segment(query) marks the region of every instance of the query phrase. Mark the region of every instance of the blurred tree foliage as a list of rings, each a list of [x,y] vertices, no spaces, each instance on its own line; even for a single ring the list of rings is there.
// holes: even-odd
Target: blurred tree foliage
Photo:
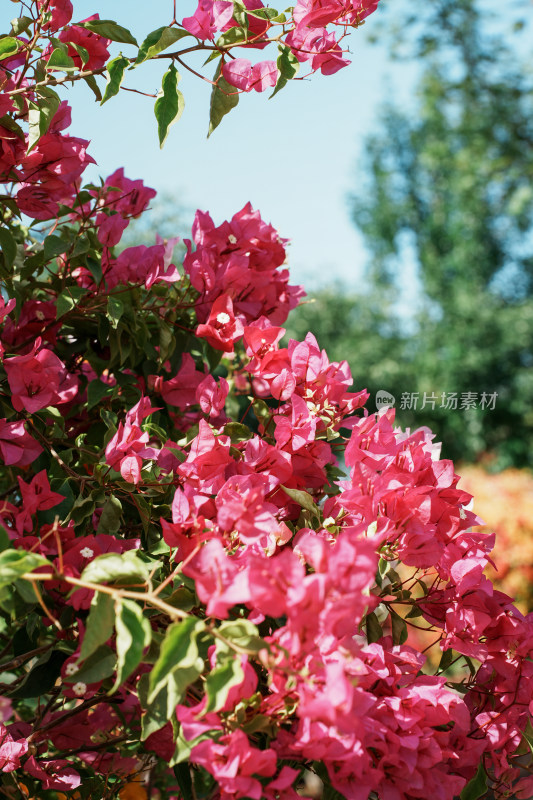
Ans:
[[[151,202],[148,210],[138,218],[132,220],[123,235],[118,250],[140,245],[152,245],[156,243],[156,231],[163,239],[181,238],[175,251],[175,259],[180,259],[185,249],[181,239],[191,237],[191,221],[193,213],[174,193],[167,191],[160,191]]]
[[[413,39],[396,37],[394,51],[425,57],[414,109],[406,111],[389,104],[383,111],[379,131],[367,138],[361,187],[353,200],[353,217],[371,255],[367,274],[368,294],[350,297],[339,286],[325,290],[295,313],[290,334],[310,329],[332,356],[349,360],[358,388],[365,384],[372,393],[384,388],[396,396],[397,420],[405,426],[429,425],[443,443],[443,456],[472,461],[485,457],[496,467],[532,465],[533,386],[533,78],[518,65],[519,33],[505,39],[498,33],[498,20],[491,19],[475,0],[412,0],[410,5],[419,34]],[[466,393],[498,393],[495,410],[453,410],[440,408],[442,392]],[[416,411],[400,409],[402,394],[420,393]],[[417,277],[408,282],[404,265],[409,260],[416,265]],[[435,406],[421,409],[424,393],[438,395]],[[516,32],[524,26],[519,17],[514,23]]]

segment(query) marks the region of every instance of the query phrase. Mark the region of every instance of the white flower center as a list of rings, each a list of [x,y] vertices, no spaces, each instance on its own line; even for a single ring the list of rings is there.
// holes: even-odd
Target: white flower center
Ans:
[[[94,551],[90,548],[89,547],[85,547],[80,551],[80,555],[85,558],[92,558],[94,555]]]
[[[230,321],[230,316],[225,312],[220,312],[217,316],[216,318],[217,322],[223,325],[229,323]]]
[[[235,235],[231,234],[229,234],[228,237],[228,242],[232,244],[236,244],[237,242],[237,238]]]
[[[78,696],[82,696],[86,693],[87,689],[87,687],[85,683],[81,682],[77,682],[73,687],[73,692]]]
[[[75,674],[75,673],[79,671],[79,667],[74,663],[72,662],[66,665],[65,672],[67,676],[71,676]]]

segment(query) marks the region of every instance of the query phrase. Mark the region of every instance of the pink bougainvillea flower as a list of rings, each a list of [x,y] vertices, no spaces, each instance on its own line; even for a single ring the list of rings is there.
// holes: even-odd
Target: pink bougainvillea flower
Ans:
[[[319,70],[326,75],[332,74],[349,64],[349,60],[343,58],[341,49],[333,33],[329,33],[324,27],[311,28],[301,25],[290,32],[286,38],[286,42],[297,59],[301,62],[311,61],[311,70],[315,71]]]
[[[206,373],[197,370],[195,361],[189,353],[184,353],[182,356],[181,366],[175,376],[168,381],[162,380],[160,376],[151,376],[154,380],[154,387],[156,391],[160,392],[165,402],[170,405],[184,410],[197,402],[196,394],[198,387],[206,377]]]
[[[108,48],[112,41],[79,25],[74,25],[61,30],[58,37],[60,41],[68,45],[68,54],[73,60],[78,69],[93,70],[99,69],[105,65],[109,59],[109,53]],[[89,57],[85,64],[84,64],[78,51],[72,46],[73,44],[84,48],[88,53]],[[80,22],[87,22],[100,19],[99,14],[93,14]]]
[[[213,304],[212,308],[206,323],[198,325],[196,331],[196,335],[207,340],[214,348],[226,352],[232,352],[234,348],[234,342],[241,338],[244,330],[243,324],[239,319],[235,317],[232,300],[226,293],[217,298]]]
[[[27,432],[23,421],[9,422],[5,419],[0,419],[0,452],[5,464],[10,465],[15,464],[21,467],[31,464],[42,453],[43,449],[41,445]]]
[[[5,772],[12,772],[20,767],[21,763],[20,759],[28,752],[28,744],[25,738],[19,739],[13,737],[3,723],[0,723],[0,771]]]
[[[312,28],[322,28],[332,23],[343,25],[356,25],[376,10],[378,5],[378,0],[298,0],[293,11],[293,17],[298,26]]]
[[[93,189],[93,194],[100,196],[100,203],[119,213],[125,218],[138,216],[147,209],[149,203],[156,195],[156,190],[146,186],[141,179],[131,180],[124,175],[124,169],[120,168],[107,177],[102,188],[98,193]]]
[[[98,238],[101,243],[108,247],[112,247],[119,243],[122,237],[123,232],[127,227],[130,222],[119,214],[108,215],[102,214],[96,218],[97,232]]]
[[[213,425],[223,424],[227,417],[222,414],[229,391],[229,383],[223,378],[219,378],[218,382],[211,375],[207,375],[199,385],[196,390],[196,399],[201,409],[212,421]]]
[[[0,723],[4,723],[8,721],[13,715],[13,711],[11,701],[8,697],[0,696]]]
[[[193,16],[184,18],[182,22],[183,27],[199,39],[201,40],[212,39],[217,31],[223,30],[230,22],[233,15],[233,3],[226,0],[199,0],[198,6]]]
[[[69,791],[75,789],[81,785],[81,778],[78,772],[72,768],[67,760],[63,759],[43,760],[37,761],[32,754],[27,760],[24,765],[24,770],[30,775],[41,781],[43,789],[48,790],[64,790]]]
[[[285,320],[290,310],[296,306],[304,291],[299,287],[289,285],[289,272],[278,268],[286,261],[285,241],[273,227],[263,221],[259,213],[248,203],[229,220],[216,227],[208,213],[197,211],[193,225],[193,237],[196,249],[192,251],[192,243],[185,240],[188,252],[182,264],[194,287],[201,294],[195,303],[199,323],[206,322],[216,299],[225,293],[231,298],[235,315],[248,325],[264,316],[273,325],[281,325]]]
[[[24,530],[31,530],[33,525],[31,517],[39,511],[47,510],[56,506],[64,500],[64,495],[52,491],[49,482],[46,472],[43,468],[29,483],[24,482],[19,475],[17,478],[22,502],[22,508],[17,517],[16,526],[20,534]]]
[[[11,299],[6,303],[3,296],[0,296],[0,321],[4,320],[7,315],[15,308],[16,304],[16,299]]]
[[[192,752],[192,760],[205,768],[211,773],[226,796],[247,797],[260,800],[262,793],[262,787],[260,781],[255,776],[273,776],[276,771],[277,758],[275,751],[271,749],[261,750],[251,746],[247,736],[239,729],[230,734],[223,736],[216,743],[212,740],[207,740],[195,746]]]
[[[156,282],[163,281],[172,283],[180,279],[179,273],[174,265],[168,263],[166,246],[160,244],[150,246],[140,245],[124,249],[116,259],[110,259],[105,270],[105,278],[109,287],[114,287],[120,284],[144,285],[148,290]],[[108,223],[107,220],[114,220],[116,217],[106,217],[103,223],[103,238],[110,236],[112,242],[122,227],[122,223],[118,223],[118,228],[114,228],[117,224],[113,222]]]
[[[252,65],[248,59],[238,58],[225,63],[222,69],[222,73],[226,81],[233,86],[243,91],[249,91],[253,89],[258,92],[264,91],[268,88],[276,85],[278,74],[276,62],[272,61],[265,61]]]
[[[73,7],[70,0],[51,0],[48,4],[46,11],[50,13],[50,19],[44,23],[42,30],[57,31],[65,27],[71,21],[73,13]],[[44,5],[44,0],[38,0],[38,6],[40,10]]]
[[[76,394],[78,390],[78,381],[76,377],[69,374],[63,362],[49,349],[40,349],[42,339],[38,338],[31,352],[23,356],[16,356],[5,360],[4,364],[12,394],[13,407],[18,411],[26,410],[31,413],[38,411],[50,405],[58,405],[70,401]]]

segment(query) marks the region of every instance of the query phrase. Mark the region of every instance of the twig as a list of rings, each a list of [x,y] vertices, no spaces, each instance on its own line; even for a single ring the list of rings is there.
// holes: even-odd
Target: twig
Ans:
[[[5,672],[15,669],[23,665],[28,660],[49,650],[53,646],[53,642],[30,651],[0,665],[0,671]]]

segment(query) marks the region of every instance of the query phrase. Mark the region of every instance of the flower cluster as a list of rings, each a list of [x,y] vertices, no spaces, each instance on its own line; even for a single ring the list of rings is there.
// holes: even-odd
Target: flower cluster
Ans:
[[[161,147],[166,139],[170,126],[180,118],[184,108],[183,96],[177,88],[180,77],[176,64],[213,84],[209,132],[215,128],[238,101],[240,93],[273,89],[273,95],[298,75],[301,63],[308,68],[308,75],[318,71],[327,76],[350,64],[343,41],[352,29],[359,27],[377,8],[379,0],[301,0],[282,13],[258,0],[200,0],[193,14],[180,20],[175,15],[170,23],[149,33],[140,45],[128,29],[96,13],[84,19],[73,22],[73,4],[68,0],[30,0],[27,14],[12,21],[11,32],[5,35],[0,55],[0,140],[0,181],[19,179],[18,208],[34,219],[46,220],[57,216],[63,205],[71,205],[85,164],[90,160],[85,139],[57,135],[68,126],[66,103],[60,116],[56,115],[61,100],[55,89],[67,81],[84,80],[101,103],[113,98],[121,89],[126,67],[133,69],[154,58],[170,59],[170,67],[163,77],[154,107]],[[99,219],[101,242],[111,246],[117,243],[129,217],[112,202],[104,213],[113,219]],[[189,56],[199,50],[207,53],[206,65],[216,58],[215,74],[211,80],[189,62]],[[110,56],[113,41],[135,48],[132,55]],[[253,50],[266,50],[269,58],[254,63],[247,57]],[[25,133],[17,122],[29,116],[30,130]],[[122,189],[119,169],[110,187]],[[106,74],[107,82],[103,93],[96,78]]]
[[[237,5],[238,13],[233,2],[215,2],[211,0],[200,0],[193,16],[183,19],[183,27],[201,41],[215,42],[220,33],[229,41],[237,41],[242,37],[242,45],[249,49],[264,49],[277,29],[281,29],[281,40],[283,44],[282,58],[295,70],[300,63],[306,63],[312,72],[318,71],[326,75],[332,74],[351,63],[344,56],[341,42],[349,28],[361,25],[366,17],[377,9],[378,0],[299,0],[293,8],[290,21],[270,8],[266,8],[260,0],[245,0]],[[228,84],[243,92],[255,91],[262,92],[278,84],[278,63],[270,59],[252,64],[248,58],[234,57],[222,63],[222,76]],[[246,29],[242,32],[243,14],[246,20]]]
[[[427,428],[407,433],[395,427],[393,411],[368,413],[364,388],[354,392],[348,364],[331,362],[312,334],[286,342],[282,325],[303,292],[289,283],[284,239],[249,205],[218,227],[206,212],[197,212],[182,265],[173,263],[175,239],[117,250],[129,221],[145,212],[155,192],[117,170],[99,185],[81,186],[87,144],[68,135],[69,107],[58,101],[45,129],[36,131],[35,85],[26,79],[29,52],[13,37],[2,94],[2,180],[7,197],[0,225],[4,282],[0,306],[0,598],[1,614],[0,787],[30,797],[127,798],[149,789],[171,798],[298,800],[311,773],[346,800],[413,800],[431,793],[440,800],[491,789],[497,798],[531,795],[529,714],[533,711],[533,617],[524,615],[484,576],[495,537],[472,529],[479,523],[450,461],[442,460]],[[129,34],[96,16],[72,25],[69,0],[35,4],[39,15],[30,23],[53,38],[48,66],[74,71],[107,58],[108,37]],[[310,38],[293,51],[317,69],[327,26],[356,26],[377,4],[312,1],[295,7],[292,35]],[[217,3],[203,2],[179,30],[211,42],[217,29],[229,34],[246,17],[252,45],[258,46],[275,20],[260,3]]]

